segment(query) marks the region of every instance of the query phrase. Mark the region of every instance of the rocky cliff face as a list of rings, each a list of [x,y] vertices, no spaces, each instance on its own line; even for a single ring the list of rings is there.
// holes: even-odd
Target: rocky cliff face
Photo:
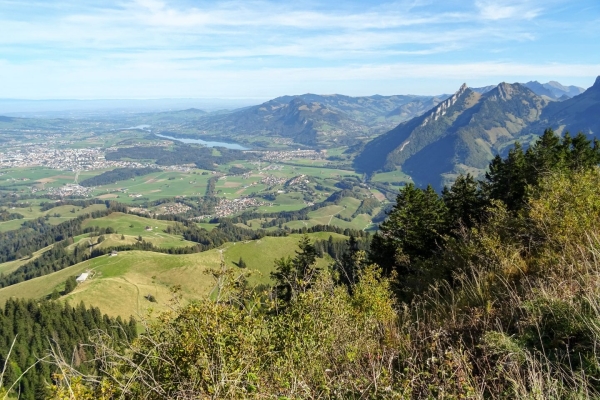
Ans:
[[[421,116],[401,124],[393,130],[375,139],[366,145],[363,152],[356,157],[355,165],[358,170],[370,173],[376,171],[387,171],[400,168],[420,184],[433,183],[438,189],[461,172],[482,173],[494,155],[502,151],[520,137],[522,131],[533,122],[539,119],[543,109],[548,105],[547,101],[520,84],[502,83],[483,94],[477,93],[464,85],[452,96]]]
[[[437,121],[441,117],[445,115],[449,108],[455,104],[461,96],[465,93],[468,88],[465,82],[454,95],[442,102],[433,109],[433,111],[425,117],[421,125],[424,126],[431,121]]]

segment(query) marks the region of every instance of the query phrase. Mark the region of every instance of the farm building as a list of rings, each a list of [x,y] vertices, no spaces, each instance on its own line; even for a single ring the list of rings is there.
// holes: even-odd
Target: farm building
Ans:
[[[79,277],[76,278],[76,282],[81,283],[87,280],[89,273],[88,272],[84,272],[86,273],[82,273]]]

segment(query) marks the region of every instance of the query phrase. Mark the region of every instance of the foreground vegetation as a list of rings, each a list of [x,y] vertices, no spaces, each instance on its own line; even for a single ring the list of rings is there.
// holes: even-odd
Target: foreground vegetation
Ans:
[[[600,343],[600,257],[600,171],[597,167],[600,148],[566,137],[561,141],[548,131],[537,145],[525,153],[517,146],[505,160],[496,159],[485,182],[478,185],[467,176],[441,196],[409,186],[401,191],[397,203],[368,255],[350,244],[350,251],[327,269],[315,266],[315,247],[304,238],[295,257],[276,259],[273,289],[249,285],[247,273],[222,266],[212,271],[217,289],[212,298],[177,307],[145,323],[145,332],[124,351],[111,348],[101,336],[93,342],[101,363],[93,377],[64,369],[52,391],[55,397],[100,398],[414,398],[596,398],[600,393],[600,363],[595,351]],[[394,248],[393,257],[384,268],[372,263],[382,249]],[[422,212],[409,214],[420,202]],[[525,172],[536,165],[535,175]]]

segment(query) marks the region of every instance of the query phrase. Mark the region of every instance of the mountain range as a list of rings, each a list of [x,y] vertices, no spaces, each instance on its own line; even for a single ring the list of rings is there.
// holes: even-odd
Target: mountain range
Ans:
[[[401,122],[422,114],[445,99],[448,95],[434,96],[420,96],[412,95],[353,97],[335,94],[328,95],[305,94],[296,96],[282,96],[258,105],[218,115],[209,115],[194,123],[194,128],[206,135],[238,137],[242,136],[281,137],[292,139],[296,143],[318,146],[353,144],[359,139],[366,139],[388,131]]]
[[[555,81],[551,81],[543,84],[536,81],[532,81],[521,84],[528,88],[538,95],[544,97],[549,100],[555,100],[562,101],[573,97],[583,93],[586,89],[575,86],[565,86]],[[495,85],[477,88],[472,88],[472,90],[482,94],[494,89]]]
[[[518,140],[526,146],[532,142],[548,127],[555,129],[558,134],[568,131],[575,133],[581,131],[593,137],[600,136],[600,76],[591,88],[569,99],[567,93],[561,94],[562,101],[550,100],[548,95],[538,94],[528,86],[539,89],[538,85],[502,83],[492,88],[474,90],[464,85],[453,95],[424,114],[400,124],[395,128],[367,143],[355,159],[355,167],[360,171],[371,174],[380,171],[401,170],[412,177],[415,182],[421,185],[431,183],[438,189],[450,182],[460,173],[471,173],[479,177],[496,154],[502,154]]]
[[[228,137],[232,139],[255,137],[283,137],[300,144],[323,147],[354,144],[360,140],[368,140],[392,129],[400,123],[422,115],[449,97],[448,95],[430,96],[408,95],[353,97],[336,94],[332,95],[303,94],[296,96],[282,96],[258,105],[219,114],[210,114],[188,124],[188,128],[209,136]],[[565,86],[553,81],[542,84],[533,80],[522,85],[547,101],[563,101],[581,93],[585,90],[575,86]],[[493,90],[495,86],[471,89],[475,93],[484,94]]]

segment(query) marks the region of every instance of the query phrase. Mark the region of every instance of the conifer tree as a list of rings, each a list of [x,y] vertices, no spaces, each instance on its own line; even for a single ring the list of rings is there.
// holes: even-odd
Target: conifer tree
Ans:
[[[63,294],[65,295],[72,292],[76,287],[77,285],[76,279],[73,275],[66,280]]]
[[[337,273],[337,278],[340,283],[347,286],[350,291],[352,290],[352,286],[357,283],[360,271],[366,261],[366,255],[364,251],[360,251],[358,242],[352,234],[347,242],[348,250],[344,253],[340,259],[336,260],[334,267]]]
[[[304,235],[299,244],[299,251],[296,251],[296,255],[293,259],[289,257],[282,258],[275,261],[275,271],[271,273],[271,277],[276,281],[275,289],[277,297],[285,303],[289,303],[299,294],[309,289],[312,285],[318,271],[316,264],[317,253],[315,248],[307,235]]]
[[[502,159],[498,154],[490,163],[489,170],[486,174],[486,181],[484,184],[484,189],[489,199],[494,199],[503,201],[509,210],[518,210],[523,204],[527,183],[527,168],[525,154],[519,142],[516,142],[514,146],[510,151],[506,160]]]
[[[448,211],[448,221],[450,226],[454,228],[462,224],[469,228],[473,227],[478,222],[482,219],[483,208],[485,204],[483,197],[478,184],[475,180],[472,175],[468,174],[466,176],[460,175],[449,189],[445,187],[442,193],[442,198]]]
[[[447,229],[447,210],[445,204],[430,185],[424,190],[417,188],[411,183],[400,190],[396,204],[390,212],[388,218],[380,226],[380,230],[374,237],[371,245],[370,256],[371,261],[380,265],[387,274],[396,271],[401,276],[411,269],[410,265],[419,259],[427,258],[437,251],[443,234]]]

